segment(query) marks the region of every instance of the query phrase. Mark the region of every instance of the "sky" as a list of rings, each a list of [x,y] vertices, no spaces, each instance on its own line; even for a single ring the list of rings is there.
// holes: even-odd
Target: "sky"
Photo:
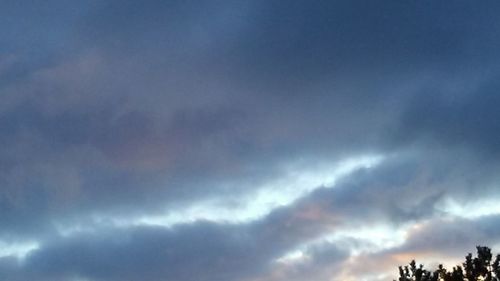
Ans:
[[[414,259],[431,267],[439,262],[454,265],[478,245],[491,246],[496,254],[500,249],[500,62],[500,2],[463,0],[316,0],[167,0],[3,0],[0,4],[0,280],[17,281],[366,281],[391,280],[397,276],[397,267]]]

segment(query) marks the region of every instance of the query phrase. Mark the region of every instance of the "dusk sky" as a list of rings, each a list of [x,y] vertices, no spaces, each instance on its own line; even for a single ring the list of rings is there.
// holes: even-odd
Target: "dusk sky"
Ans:
[[[1,0],[0,13],[0,281],[379,281],[397,278],[397,267],[414,259],[431,267],[442,261],[453,266],[478,245],[490,246],[496,254],[500,249],[500,1],[488,0],[301,0]]]

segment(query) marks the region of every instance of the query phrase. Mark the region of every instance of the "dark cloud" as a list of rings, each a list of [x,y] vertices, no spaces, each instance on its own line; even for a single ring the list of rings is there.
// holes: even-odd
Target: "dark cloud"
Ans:
[[[171,228],[157,227],[143,227],[117,228],[101,225],[96,227],[97,232],[85,232],[68,238],[58,237],[49,238],[42,244],[40,249],[32,251],[22,263],[5,260],[6,276],[11,280],[23,280],[27,278],[36,278],[40,280],[67,280],[73,278],[89,278],[93,280],[136,280],[140,279],[153,280],[233,280],[258,276],[271,270],[270,262],[284,254],[295,245],[320,235],[326,228],[320,220],[306,216],[302,216],[300,210],[293,208],[283,208],[274,212],[263,220],[241,225],[237,224],[223,224],[201,221],[191,224],[177,225]],[[328,259],[329,255],[325,254],[323,258]],[[314,251],[323,252],[319,249]]]
[[[10,0],[0,5],[0,94],[0,239],[26,239],[44,242],[22,265],[0,254],[0,278],[23,280],[36,273],[61,281],[80,275],[97,280],[237,280],[263,278],[307,280],[303,272],[319,271],[318,280],[334,273],[320,268],[341,264],[348,254],[335,244],[311,251],[312,260],[305,266],[280,268],[288,273],[278,274],[271,261],[311,239],[352,224],[385,223],[395,227],[442,217],[447,199],[462,204],[497,197],[499,138],[497,80],[500,5],[495,1],[470,2],[466,1],[313,1],[245,1],[107,1],[32,1],[28,4]],[[127,219],[175,211],[205,200],[251,198],[258,188],[300,172],[287,170],[296,161],[309,162],[311,167],[365,154],[385,155],[384,163],[374,168],[362,169],[343,178],[332,188],[321,187],[255,221],[231,225],[198,222],[169,228],[93,226],[105,218]],[[86,225],[96,233],[59,238],[58,225]],[[428,238],[431,247],[441,243]],[[118,233],[126,239],[114,241]],[[473,220],[469,223],[491,224]]]
[[[255,249],[254,242],[245,228],[239,229],[228,226],[219,226],[208,224],[201,224],[192,226],[178,227],[172,230],[160,229],[150,229],[116,230],[104,236],[97,236],[93,235],[73,238],[68,241],[57,242],[35,253],[29,257],[25,265],[27,272],[33,271],[34,276],[45,276],[49,279],[66,279],[72,276],[80,276],[97,280],[136,280],[140,279],[155,280],[209,280],[217,279],[222,280],[232,280],[239,274],[243,276],[258,270],[265,266],[266,249]]]
[[[448,93],[439,88],[431,88],[415,99],[402,116],[401,123],[405,128],[401,130],[399,138],[405,142],[427,142],[436,143],[442,146],[451,146],[474,150],[480,156],[486,159],[494,159],[498,152],[500,138],[498,124],[494,121],[498,119],[498,112],[497,108],[500,101],[497,92],[499,87],[494,76],[490,80],[477,86],[476,89],[465,92],[461,89],[457,92]]]
[[[407,243],[397,250],[402,251],[416,252],[435,251],[435,245],[440,245],[439,249],[439,253],[445,255],[460,258],[470,252],[474,252],[476,245],[490,245],[494,248],[498,243],[498,236],[500,232],[498,225],[499,218],[498,215],[490,215],[472,219],[457,218],[445,219],[440,219],[424,223],[410,233]]]

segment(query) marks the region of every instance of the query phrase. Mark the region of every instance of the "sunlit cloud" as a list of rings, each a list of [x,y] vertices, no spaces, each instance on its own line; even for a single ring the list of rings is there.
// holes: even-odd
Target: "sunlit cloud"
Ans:
[[[289,165],[282,177],[255,188],[255,192],[245,194],[238,198],[232,198],[228,199],[225,197],[195,202],[184,208],[178,208],[168,211],[164,214],[155,214],[136,217],[117,217],[102,215],[94,215],[90,218],[91,224],[87,221],[79,223],[67,223],[57,222],[53,223],[62,236],[67,237],[77,233],[87,233],[95,231],[95,227],[109,225],[124,227],[144,225],[170,227],[179,224],[191,223],[201,220],[229,223],[246,223],[257,220],[267,215],[277,208],[289,205],[295,201],[318,188],[334,188],[337,180],[357,170],[374,168],[382,162],[384,157],[380,155],[367,155],[345,159],[337,163],[329,164],[314,165],[312,170],[303,164]]]
[[[40,245],[38,242],[34,241],[14,242],[10,241],[8,242],[4,241],[0,241],[0,258],[5,257],[14,257],[21,260],[25,258],[27,254],[28,254],[32,251],[39,249]]]
[[[291,165],[286,170],[283,177],[272,181],[262,186],[254,188],[257,192],[245,195],[237,199],[231,198],[229,203],[226,198],[197,202],[184,209],[170,211],[163,215],[154,215],[133,219],[132,221],[121,219],[115,221],[120,225],[128,224],[159,225],[167,227],[180,223],[187,223],[199,220],[204,220],[237,223],[243,223],[259,219],[268,214],[276,208],[286,206],[298,199],[318,188],[334,188],[337,180],[359,169],[369,169],[375,167],[383,161],[383,155],[369,155],[350,158],[337,163],[320,165],[310,169],[302,165],[298,166]]]
[[[411,224],[398,227],[385,224],[380,224],[367,227],[360,226],[352,228],[350,227],[337,228],[334,232],[325,234],[320,237],[304,243],[297,248],[289,252],[276,260],[279,261],[294,261],[301,260],[307,257],[308,249],[316,248],[320,248],[327,244],[335,245],[339,248],[349,252],[353,256],[370,254],[400,246],[406,242],[408,235],[415,226]]]
[[[289,264],[292,263],[297,263],[304,262],[310,259],[310,258],[304,251],[300,250],[296,250],[289,252],[282,256],[276,259],[275,261],[279,263]]]
[[[496,215],[500,214],[500,199],[494,198],[477,198],[466,200],[457,200],[450,198],[448,198],[437,207],[438,210],[448,215],[453,216],[469,219],[474,219],[485,216]]]

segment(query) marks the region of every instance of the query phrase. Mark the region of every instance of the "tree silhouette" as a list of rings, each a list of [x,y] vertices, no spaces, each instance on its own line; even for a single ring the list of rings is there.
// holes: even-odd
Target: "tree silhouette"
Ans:
[[[477,256],[473,258],[472,254],[470,252],[465,258],[465,262],[461,265],[454,266],[450,272],[440,264],[435,271],[428,271],[421,263],[417,268],[415,260],[412,260],[407,266],[399,266],[399,281],[480,281],[500,281],[500,253],[492,262],[492,254],[490,248],[482,246],[477,246]]]

